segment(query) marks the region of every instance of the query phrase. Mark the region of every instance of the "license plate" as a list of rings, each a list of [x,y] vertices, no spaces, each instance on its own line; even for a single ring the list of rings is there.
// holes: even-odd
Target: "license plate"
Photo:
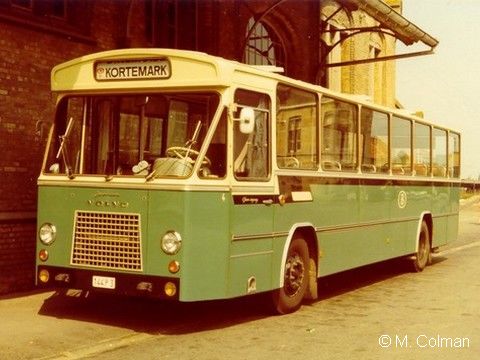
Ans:
[[[92,279],[92,286],[96,288],[113,289],[115,289],[115,278],[111,277],[97,276],[93,276]]]

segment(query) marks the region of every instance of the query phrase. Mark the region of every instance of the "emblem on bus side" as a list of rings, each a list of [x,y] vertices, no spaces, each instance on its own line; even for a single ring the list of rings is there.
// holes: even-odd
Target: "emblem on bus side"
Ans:
[[[398,206],[401,209],[405,208],[407,204],[407,194],[405,191],[401,190],[398,194],[397,200]]]

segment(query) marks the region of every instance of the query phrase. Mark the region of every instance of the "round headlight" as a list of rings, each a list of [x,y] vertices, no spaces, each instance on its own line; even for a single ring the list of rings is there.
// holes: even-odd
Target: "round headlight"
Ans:
[[[180,234],[174,231],[168,231],[163,237],[161,242],[162,250],[167,254],[172,255],[177,253],[180,249],[182,240]]]
[[[40,227],[39,232],[39,238],[42,243],[46,245],[50,245],[55,239],[56,235],[56,229],[55,225],[49,223],[45,223]]]

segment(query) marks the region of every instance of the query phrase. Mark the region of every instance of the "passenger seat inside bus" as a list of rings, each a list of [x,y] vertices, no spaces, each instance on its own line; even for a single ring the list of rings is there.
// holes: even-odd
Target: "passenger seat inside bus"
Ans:
[[[428,168],[426,164],[418,163],[414,165],[415,173],[415,174],[419,176],[427,176],[428,174]]]

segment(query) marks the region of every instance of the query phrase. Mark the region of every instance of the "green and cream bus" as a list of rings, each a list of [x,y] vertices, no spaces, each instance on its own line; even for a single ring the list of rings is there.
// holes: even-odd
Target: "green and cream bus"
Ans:
[[[270,291],[276,311],[286,313],[297,310],[304,298],[317,298],[317,278],[399,256],[407,258],[416,272],[428,265],[432,251],[456,238],[458,230],[460,175],[460,134],[411,115],[247,65],[197,52],[163,49],[125,49],[92,54],[58,65],[52,70],[51,87],[57,98],[55,119],[49,135],[38,186],[37,285],[44,287],[59,287],[151,296],[185,302],[231,298]]]

